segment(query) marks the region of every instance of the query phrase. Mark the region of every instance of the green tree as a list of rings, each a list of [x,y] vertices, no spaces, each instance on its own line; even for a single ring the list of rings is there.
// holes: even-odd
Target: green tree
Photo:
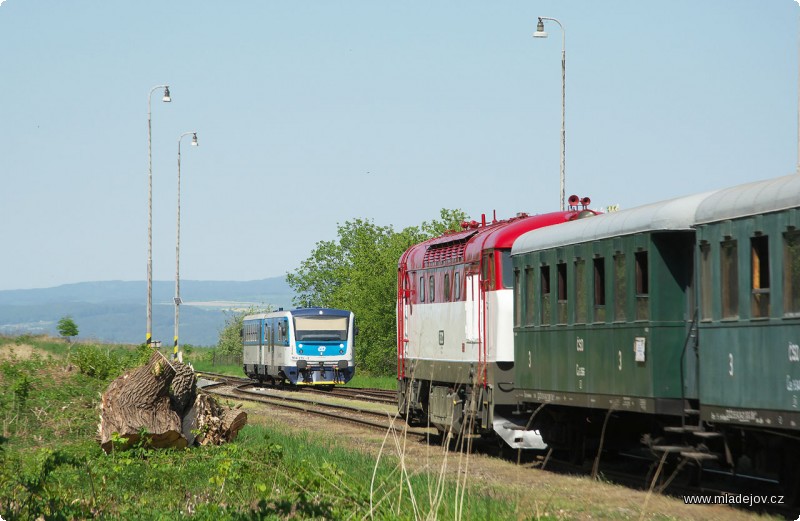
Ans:
[[[311,254],[295,272],[287,274],[287,281],[296,292],[295,305],[329,307],[346,309],[354,312],[359,329],[356,351],[356,360],[360,367],[374,374],[391,374],[395,366],[395,334],[396,285],[398,261],[403,252],[412,245],[450,230],[458,230],[466,216],[462,210],[441,209],[439,218],[416,227],[409,227],[397,232],[390,226],[378,226],[372,220],[355,219],[338,225],[337,240],[318,242]]]
[[[68,342],[71,342],[71,338],[77,336],[79,333],[78,327],[70,315],[61,318],[57,324],[57,329],[59,333],[62,337],[66,338]]]

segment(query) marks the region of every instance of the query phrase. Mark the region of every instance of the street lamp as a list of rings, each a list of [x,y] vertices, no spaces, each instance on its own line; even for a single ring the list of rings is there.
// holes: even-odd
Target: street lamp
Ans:
[[[544,20],[552,21],[557,23],[561,29],[562,33],[562,114],[561,137],[560,183],[560,208],[563,212],[565,208],[565,31],[561,22],[554,18],[542,17],[538,17],[537,31],[532,36],[536,38],[545,38],[548,36],[544,29]]]
[[[178,139],[177,172],[177,213],[176,236],[176,265],[175,286],[174,309],[174,344],[173,359],[178,359],[179,315],[179,306],[181,305],[179,268],[180,264],[180,225],[181,207],[180,203],[181,185],[180,169],[181,161],[181,142],[182,138],[188,135],[193,135],[191,146],[198,146],[197,133],[193,131],[181,134]]]
[[[151,89],[148,96],[148,165],[149,177],[148,200],[148,248],[147,271],[147,307],[146,344],[150,346],[152,339],[152,148],[151,125],[151,99],[154,91],[163,88],[164,92],[162,99],[163,102],[171,102],[169,89],[169,85],[158,85]]]

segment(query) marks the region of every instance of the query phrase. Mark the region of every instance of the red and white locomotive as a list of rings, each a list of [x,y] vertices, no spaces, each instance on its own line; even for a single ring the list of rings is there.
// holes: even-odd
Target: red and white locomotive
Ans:
[[[531,230],[594,215],[587,207],[590,201],[572,196],[569,210],[533,216],[521,214],[509,219],[462,223],[462,231],[451,232],[410,247],[399,259],[397,312],[398,396],[400,414],[412,425],[431,425],[441,432],[491,434],[495,432],[514,448],[544,448],[538,433],[528,430],[514,414],[516,401],[512,393],[514,354],[513,331],[513,301],[514,273],[511,266],[510,250],[516,238]]]

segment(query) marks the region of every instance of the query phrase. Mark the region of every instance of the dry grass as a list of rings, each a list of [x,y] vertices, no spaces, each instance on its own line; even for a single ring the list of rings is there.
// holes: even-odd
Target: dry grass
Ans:
[[[551,519],[736,520],[767,519],[762,516],[720,505],[711,506],[685,505],[682,500],[663,496],[652,491],[641,491],[584,477],[562,475],[534,468],[534,464],[517,465],[512,462],[480,454],[449,450],[450,445],[431,443],[395,430],[380,433],[368,428],[342,423],[335,426],[337,444],[369,454],[377,460],[390,460],[398,466],[395,475],[398,482],[392,490],[395,495],[377,494],[372,498],[375,504],[387,501],[397,505],[399,496],[413,495],[416,504],[434,504],[441,500],[444,482],[457,483],[459,500],[471,493],[483,493],[503,501],[516,503],[517,507],[516,519],[525,520]],[[306,432],[310,440],[331,441],[331,420],[305,415],[300,417],[287,410],[254,404],[246,404],[251,422],[279,428]],[[411,490],[409,476],[426,473],[428,486],[423,490]],[[418,508],[413,516],[416,520],[434,519],[431,513]],[[463,519],[469,519],[469,513],[457,509]]]

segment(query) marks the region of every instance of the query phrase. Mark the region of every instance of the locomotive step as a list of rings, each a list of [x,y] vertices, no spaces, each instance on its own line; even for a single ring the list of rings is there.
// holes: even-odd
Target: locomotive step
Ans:
[[[678,453],[689,452],[694,449],[694,447],[688,446],[683,446],[661,445],[653,446],[652,445],[651,450],[655,452],[670,453]]]
[[[719,459],[717,455],[709,453],[703,452],[681,452],[680,455],[686,458],[695,460],[696,461],[715,461]]]
[[[684,414],[696,416],[700,414],[700,410],[696,409],[688,408],[686,409],[684,409]]]
[[[698,432],[693,432],[693,435],[699,437],[708,439],[711,438],[715,438],[722,437],[722,433],[718,432],[700,431],[696,431]]]
[[[672,426],[664,427],[664,431],[670,433],[681,433],[696,432],[701,431],[702,428],[700,426],[692,425],[687,425],[685,426]]]

